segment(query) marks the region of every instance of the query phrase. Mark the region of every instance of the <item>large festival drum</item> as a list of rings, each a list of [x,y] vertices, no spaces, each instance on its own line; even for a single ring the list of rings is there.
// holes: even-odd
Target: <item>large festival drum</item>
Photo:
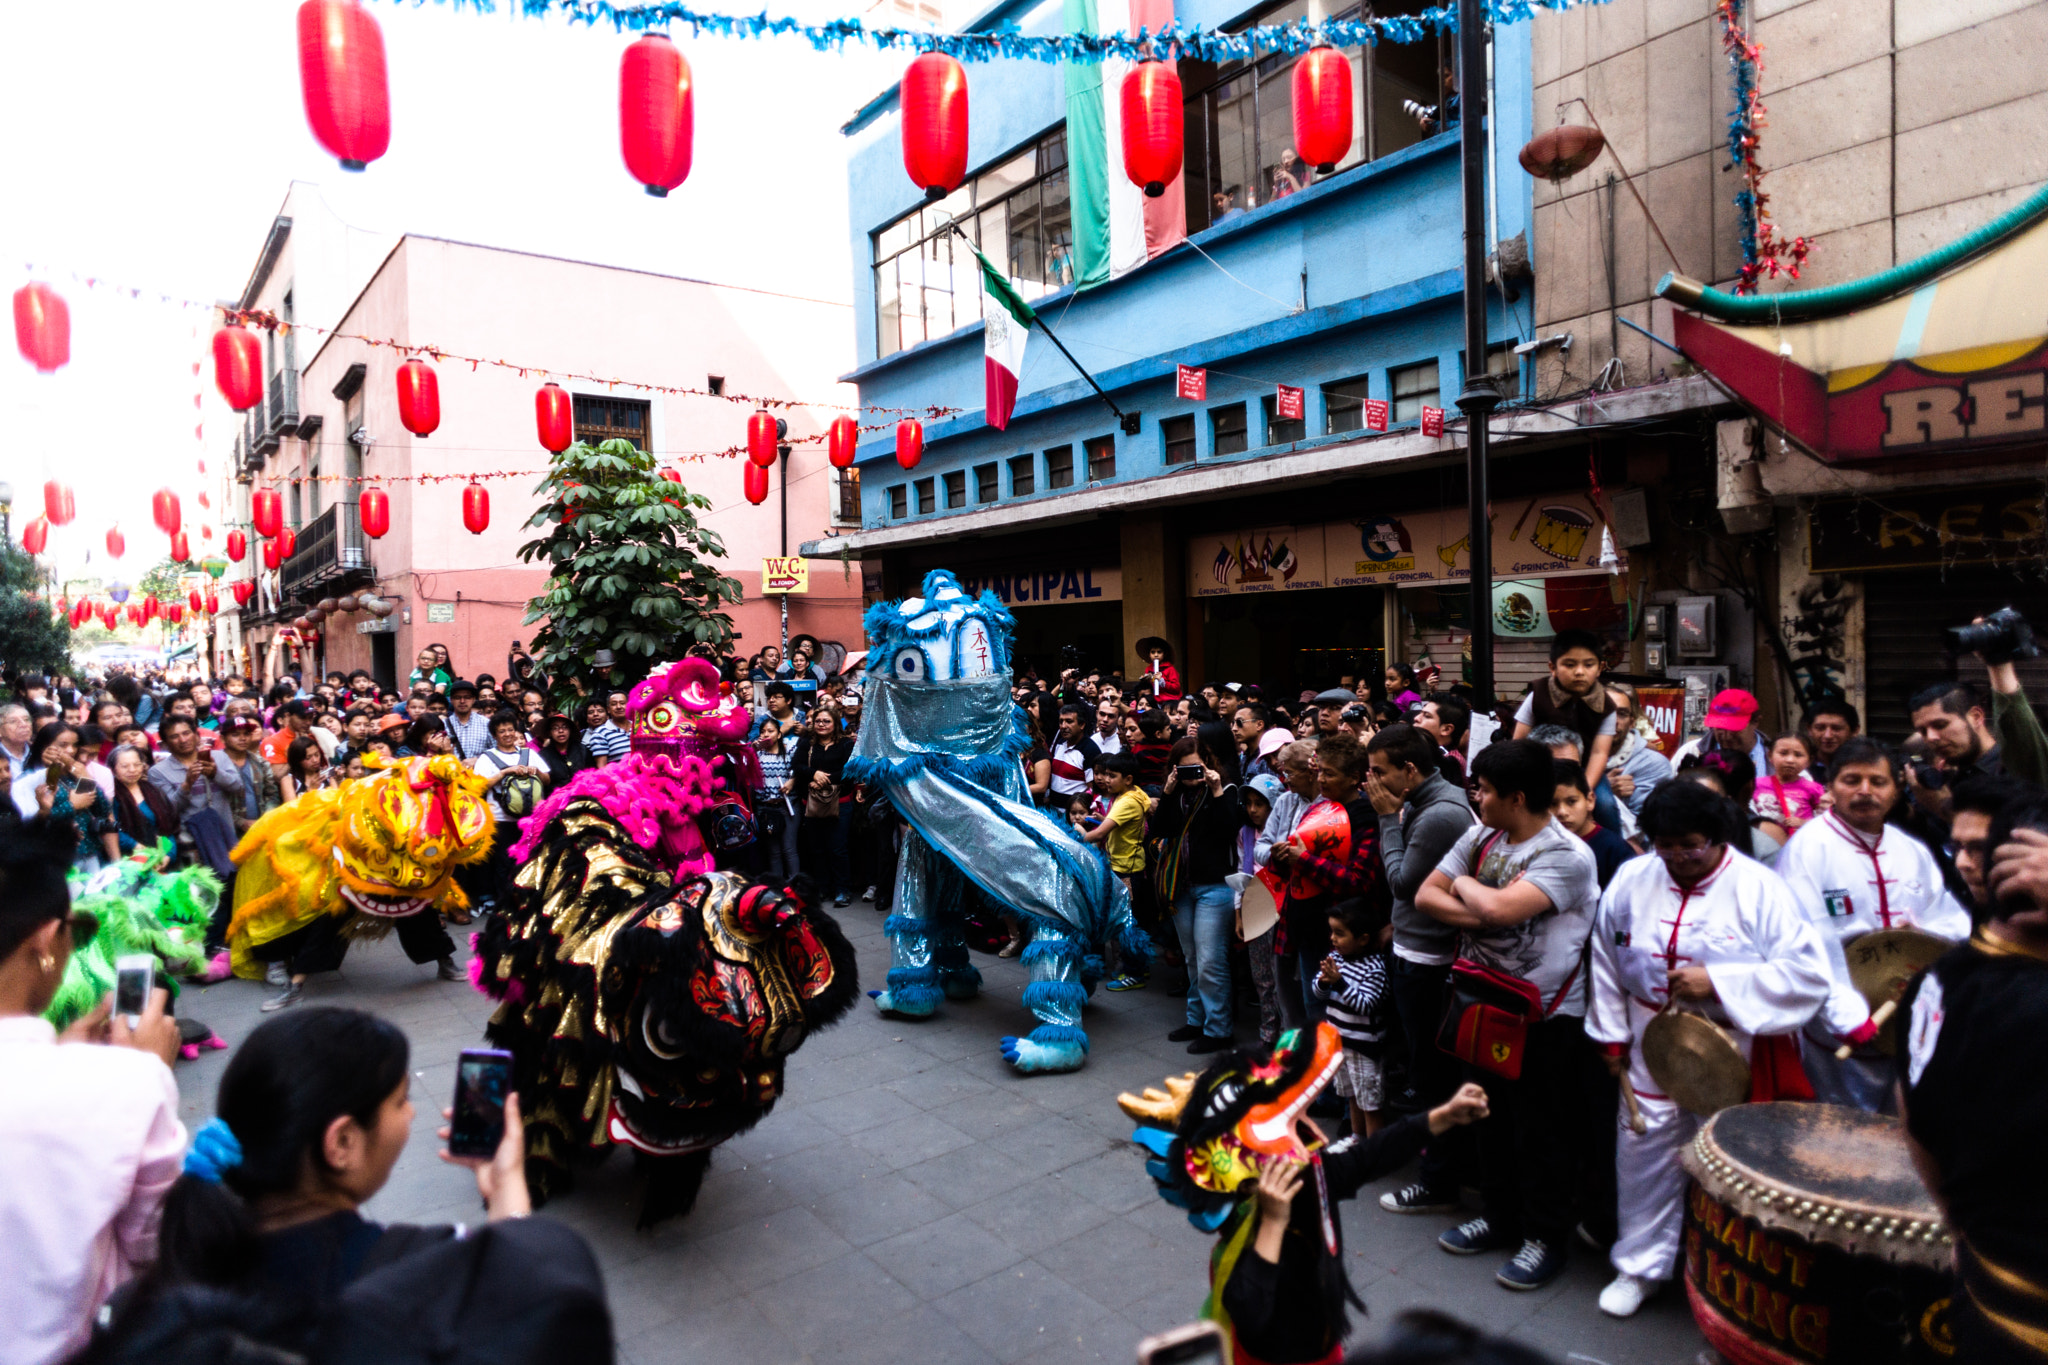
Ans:
[[[1911,1162],[1900,1120],[1826,1104],[1780,1102],[1737,1105],[1706,1121],[1680,1159],[1692,1177],[1684,1217],[1685,1285],[1690,1308],[1709,1344],[1733,1365],[1788,1365],[1792,1362],[1933,1362],[1954,1355],[1949,1325],[1952,1240]]]

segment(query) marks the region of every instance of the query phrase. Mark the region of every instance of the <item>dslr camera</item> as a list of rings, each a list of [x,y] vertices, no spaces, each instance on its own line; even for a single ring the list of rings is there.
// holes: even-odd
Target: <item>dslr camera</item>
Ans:
[[[1402,101],[1402,106],[1405,112],[1419,121],[1427,122],[1435,120],[1437,113],[1437,105],[1424,105],[1412,99]]]
[[[1983,620],[1964,625],[1948,627],[1945,632],[1949,647],[1955,653],[1978,653],[1989,664],[2004,664],[2040,656],[2040,648],[2035,642],[2033,629],[2023,616],[2009,605],[1987,615]]]

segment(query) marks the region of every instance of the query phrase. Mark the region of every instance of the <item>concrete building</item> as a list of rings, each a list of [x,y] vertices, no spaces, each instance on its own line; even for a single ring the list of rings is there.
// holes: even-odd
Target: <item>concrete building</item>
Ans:
[[[762,558],[783,553],[783,491],[756,508],[743,500],[741,460],[713,455],[742,442],[750,405],[720,397],[664,393],[641,385],[833,404],[853,398],[833,377],[846,366],[846,305],[413,235],[391,241],[347,293],[304,290],[315,265],[345,279],[322,239],[303,238],[297,191],[274,224],[240,303],[294,321],[298,329],[272,336],[267,400],[238,423],[231,466],[229,525],[248,529],[251,488],[279,488],[298,548],[276,571],[263,571],[257,549],[234,572],[259,576],[260,592],[241,614],[238,665],[266,679],[292,666],[315,672],[366,668],[386,686],[402,683],[422,644],[447,644],[458,673],[503,675],[508,644],[533,636],[521,618],[546,573],[518,556],[548,457],[536,440],[533,392],[552,373],[572,393],[579,439],[629,438],[713,502],[705,521],[727,547],[719,570],[741,582],[745,600],[732,610],[743,655],[780,638],[780,604],[760,593]],[[822,444],[797,444],[786,466],[788,536],[818,535],[855,506],[854,481],[829,468]],[[807,594],[790,600],[789,629],[858,648],[859,570],[818,566]],[[511,367],[438,362],[442,421],[430,437],[412,437],[399,421],[395,375],[407,354],[373,339],[508,362]],[[398,604],[387,619],[360,612],[330,616],[316,641],[301,642],[290,623],[314,602],[368,591]],[[464,530],[460,498],[471,473],[513,472],[490,480],[491,524],[480,536]],[[372,485],[389,493],[391,530],[379,540],[363,535],[358,499]],[[828,407],[788,410],[791,440],[819,434],[835,413]]]

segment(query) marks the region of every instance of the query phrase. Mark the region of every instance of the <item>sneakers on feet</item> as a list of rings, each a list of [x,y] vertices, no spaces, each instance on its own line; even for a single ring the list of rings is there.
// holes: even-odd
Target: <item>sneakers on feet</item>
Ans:
[[[1139,976],[1129,973],[1123,973],[1104,983],[1104,989],[1113,992],[1123,992],[1145,989],[1149,982],[1149,977]]]
[[[1472,1255],[1513,1245],[1513,1240],[1495,1232],[1488,1218],[1481,1216],[1466,1221],[1440,1235],[1439,1246],[1451,1254]]]
[[[1496,1274],[1497,1282],[1510,1290],[1527,1291],[1543,1288],[1563,1273],[1567,1260],[1565,1250],[1530,1237],[1525,1240],[1519,1250]]]
[[[841,892],[834,899],[833,903],[836,908],[842,908],[847,906],[852,902],[850,897],[846,892]]]
[[[875,885],[869,885],[863,892],[860,898],[864,901],[872,901],[876,898],[877,888]]]
[[[1446,1193],[1435,1190],[1418,1181],[1399,1190],[1382,1194],[1379,1201],[1382,1208],[1390,1212],[1402,1214],[1437,1214],[1457,1211],[1460,1203],[1455,1192]]]
[[[1024,945],[1022,938],[1017,936],[1012,936],[998,952],[997,957],[1007,959],[1016,958],[1021,952]]]
[[[1619,1318],[1631,1317],[1657,1289],[1659,1281],[1621,1273],[1599,1294],[1598,1305],[1603,1313]]]
[[[266,966],[265,980],[266,984],[280,989],[290,984],[289,976],[285,965],[281,962],[272,962]]]
[[[261,1012],[268,1013],[284,1009],[300,1002],[303,997],[303,984],[288,982],[284,989],[277,995],[262,1002],[259,1008]]]
[[[1229,1036],[1219,1037],[1204,1034],[1189,1044],[1187,1051],[1192,1054],[1203,1055],[1215,1053],[1230,1049],[1234,1046],[1234,1038]]]
[[[1189,1042],[1199,1038],[1203,1035],[1203,1031],[1199,1026],[1189,1025],[1182,1025],[1170,1031],[1166,1036],[1167,1041],[1179,1043]]]
[[[455,963],[452,957],[444,957],[438,960],[437,975],[438,980],[451,982],[462,980],[462,973]]]

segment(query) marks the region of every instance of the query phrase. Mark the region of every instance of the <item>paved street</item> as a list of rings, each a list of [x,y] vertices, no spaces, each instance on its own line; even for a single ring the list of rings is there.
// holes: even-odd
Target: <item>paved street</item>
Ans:
[[[1086,1069],[1070,1076],[1019,1077],[1001,1060],[996,1040],[1031,1023],[1016,1003],[1023,973],[1014,963],[978,956],[987,981],[983,997],[922,1025],[882,1018],[864,1001],[839,1027],[808,1042],[788,1070],[788,1096],[755,1131],[719,1151],[695,1212],[649,1233],[634,1232],[629,1162],[616,1158],[547,1210],[587,1234],[604,1265],[623,1358],[634,1365],[961,1362],[1129,1362],[1139,1337],[1192,1319],[1203,1299],[1209,1241],[1155,1195],[1113,1096],[1187,1068],[1193,1059],[1161,1036],[1180,1019],[1178,1003],[1157,993],[1099,996],[1086,1021],[1094,1046]],[[1594,1306],[1605,1263],[1581,1254],[1563,1279],[1540,1294],[1512,1294],[1493,1283],[1496,1257],[1450,1258],[1434,1246],[1440,1220],[1391,1216],[1377,1208],[1378,1185],[1344,1208],[1350,1275],[1376,1320],[1413,1305],[1441,1308],[1573,1362],[1690,1365],[1702,1346],[1678,1295],[1667,1292],[1627,1324],[1604,1319]],[[478,1217],[470,1177],[435,1160],[437,1111],[451,1093],[456,1052],[477,1043],[489,1004],[466,986],[437,983],[391,940],[354,949],[345,974],[314,979],[310,1000],[368,1007],[403,1025],[412,1040],[419,1117],[412,1144],[368,1215],[388,1221],[449,1222]],[[258,1023],[262,986],[234,981],[190,992],[183,1012],[208,1021],[232,1043]],[[887,966],[879,916],[859,902],[841,915],[860,953],[863,982],[878,985]],[[188,1124],[203,1123],[228,1052],[179,1068]]]

